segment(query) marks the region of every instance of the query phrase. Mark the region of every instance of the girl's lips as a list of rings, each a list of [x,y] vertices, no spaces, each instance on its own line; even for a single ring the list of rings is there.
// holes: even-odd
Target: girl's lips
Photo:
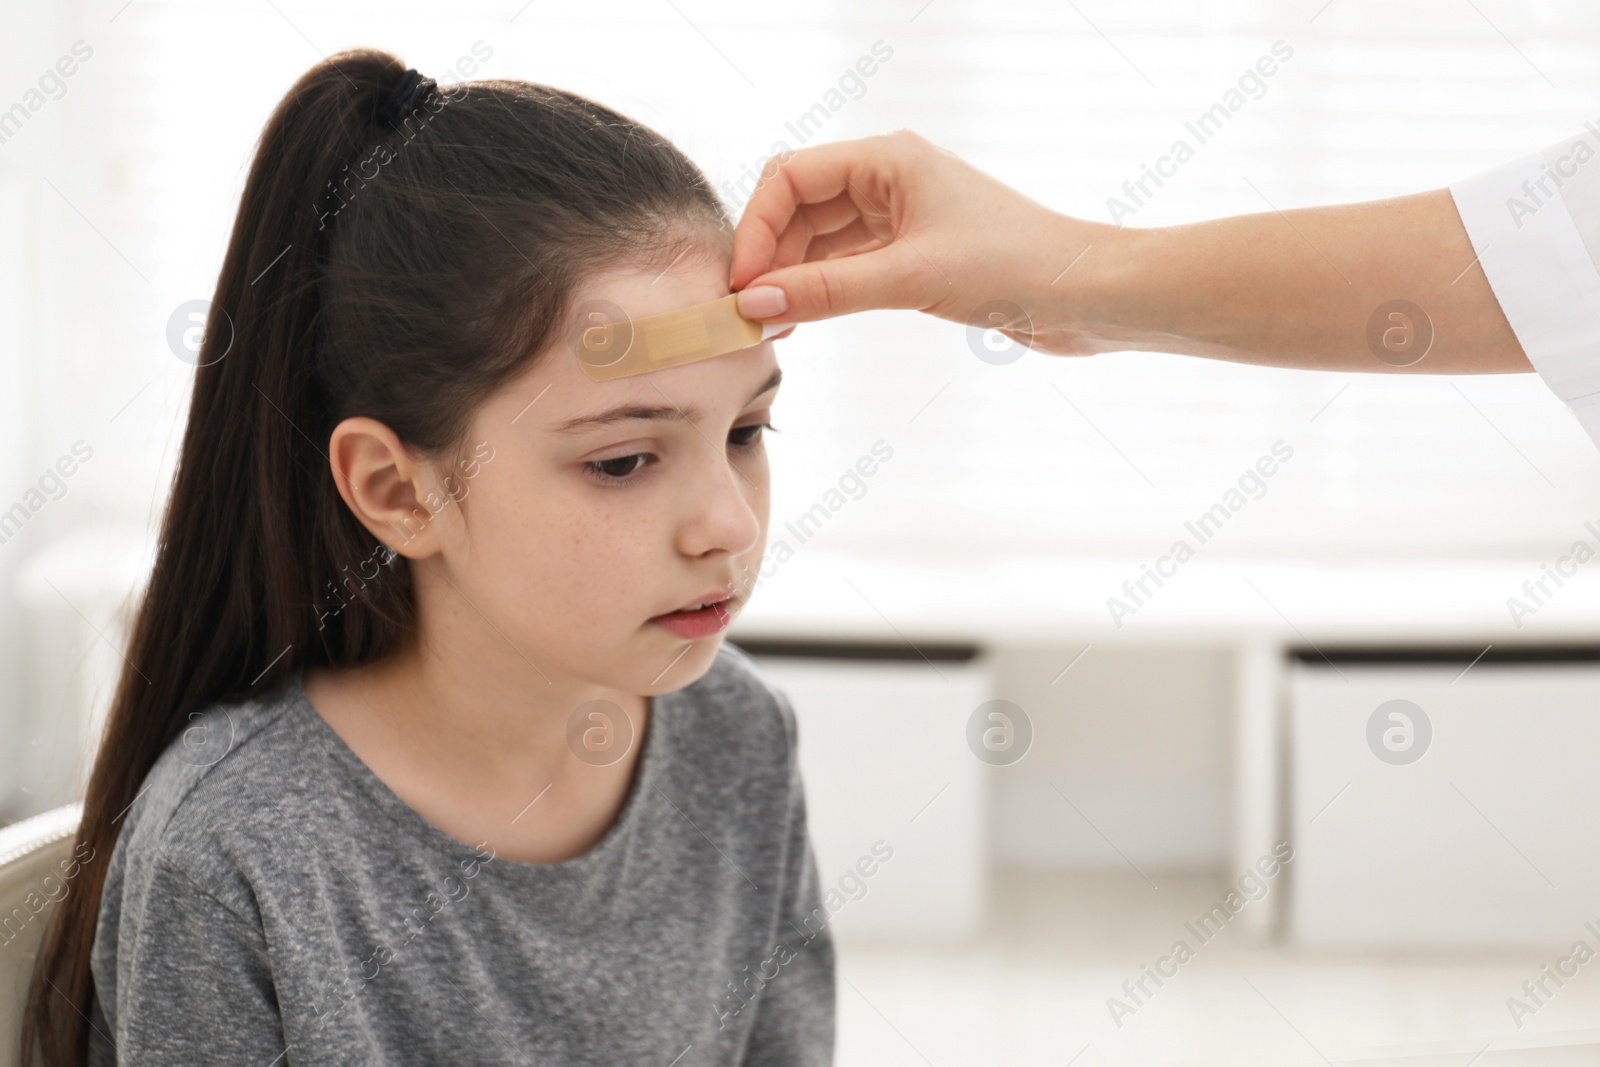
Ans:
[[[726,582],[717,588],[705,592],[695,598],[682,603],[675,611],[680,612],[692,610],[719,602],[732,600],[736,590],[733,582]]]
[[[692,640],[718,633],[728,625],[732,618],[731,599],[725,599],[701,609],[690,611],[677,611],[653,617],[649,621],[660,626],[679,637]]]

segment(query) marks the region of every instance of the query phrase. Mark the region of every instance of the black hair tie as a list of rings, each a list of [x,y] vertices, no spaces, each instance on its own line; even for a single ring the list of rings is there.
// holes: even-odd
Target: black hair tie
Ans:
[[[380,117],[390,128],[398,130],[426,96],[436,85],[435,80],[420,74],[415,68],[408,68],[387,95],[380,106]]]

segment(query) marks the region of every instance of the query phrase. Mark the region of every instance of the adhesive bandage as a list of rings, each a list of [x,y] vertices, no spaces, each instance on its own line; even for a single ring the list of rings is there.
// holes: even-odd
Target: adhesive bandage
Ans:
[[[722,298],[655,315],[634,319],[621,317],[619,308],[614,316],[603,311],[590,311],[578,328],[575,349],[586,373],[594,381],[604,381],[669,368],[753,346],[787,329],[790,325],[769,325],[743,317],[737,310],[735,293]]]

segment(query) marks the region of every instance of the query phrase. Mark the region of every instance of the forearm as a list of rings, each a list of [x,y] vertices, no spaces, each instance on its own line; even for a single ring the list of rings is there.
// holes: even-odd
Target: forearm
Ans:
[[[1057,284],[1045,299],[1075,304],[1069,315],[1097,352],[1130,349],[1171,352],[1276,366],[1349,371],[1461,373],[1526,372],[1533,369],[1505,318],[1480,267],[1447,189],[1381,201],[1263,213],[1156,229],[1117,229],[1064,219],[1062,237],[1068,244],[1090,245],[1073,285]],[[1402,299],[1418,306],[1426,317],[1381,315],[1369,344],[1369,323],[1383,306]],[[1424,356],[1411,362],[1423,333],[1430,325],[1434,336]]]
[[[740,303],[746,314],[785,325],[875,308],[912,308],[956,322],[994,328],[1042,353],[1072,356],[1132,349],[1189,354],[1245,362],[1327,370],[1449,373],[1524,372],[1533,370],[1490,287],[1447,188],[1378,202],[1266,212],[1172,227],[1133,230],[1061,215],[907,130],[801,150],[766,174],[738,226],[730,288],[752,290]],[[1391,319],[1397,300],[1421,309]]]

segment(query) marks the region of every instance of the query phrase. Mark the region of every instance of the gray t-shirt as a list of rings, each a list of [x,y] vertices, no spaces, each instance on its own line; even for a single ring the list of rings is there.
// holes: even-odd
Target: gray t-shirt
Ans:
[[[792,709],[741,650],[724,643],[707,674],[687,687],[655,697],[629,793],[617,821],[591,850],[560,864],[523,864],[462,843],[421,817],[366,766],[306,700],[299,670],[256,699],[209,706],[162,755],[126,815],[107,875],[94,949],[90,1065],[538,1064],[585,1065],[828,1064],[832,1059],[835,1000],[834,953],[807,831]]]

